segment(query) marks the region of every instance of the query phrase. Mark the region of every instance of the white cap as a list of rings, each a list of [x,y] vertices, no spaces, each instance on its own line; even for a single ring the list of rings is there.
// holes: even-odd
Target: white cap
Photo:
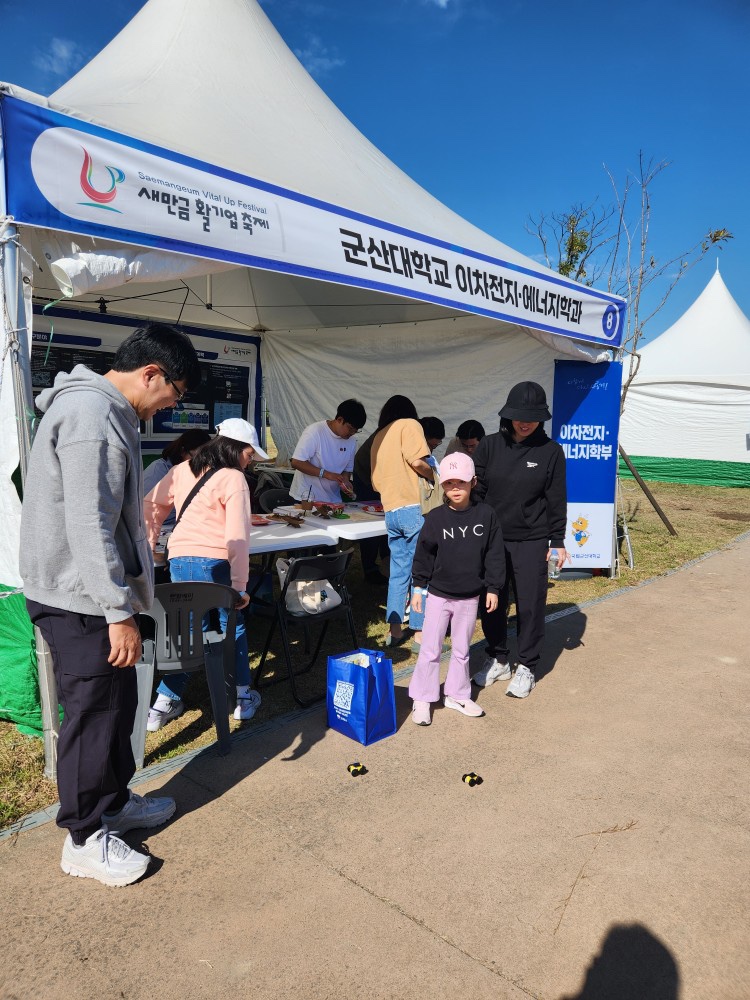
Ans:
[[[257,456],[262,459],[268,459],[269,455],[260,447],[258,436],[255,427],[247,421],[241,418],[228,418],[216,426],[218,435],[251,445],[254,449]]]

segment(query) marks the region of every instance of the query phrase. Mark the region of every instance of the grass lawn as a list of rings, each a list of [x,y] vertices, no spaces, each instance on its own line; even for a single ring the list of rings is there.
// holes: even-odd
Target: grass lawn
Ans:
[[[623,512],[629,528],[635,563],[634,569],[623,568],[619,578],[596,577],[550,583],[548,613],[563,610],[665,573],[705,553],[721,547],[750,528],[750,490],[715,488],[659,483],[648,484],[678,533],[677,539],[670,535],[635,482],[622,480]],[[0,722],[0,829],[31,812],[57,801],[56,786],[43,778],[43,741],[22,736],[12,725]],[[152,764],[211,743],[215,737],[207,691],[202,677],[193,677],[185,697],[188,708],[182,717],[158,733],[148,735],[146,765]],[[384,617],[385,588],[365,584],[360,568],[357,546],[349,578],[360,645],[379,649],[387,633]],[[324,691],[325,654],[348,651],[352,642],[346,631],[333,622],[316,668],[298,682],[303,698]],[[263,702],[254,719],[245,723],[231,723],[233,729],[250,728],[296,708],[287,683],[261,688]],[[252,666],[257,664],[267,627],[265,620],[250,620],[249,634]],[[394,670],[414,665],[416,658],[407,645],[392,651]],[[268,659],[268,679],[273,679],[276,670],[286,671],[277,643]],[[481,639],[481,628],[476,628],[475,640]]]

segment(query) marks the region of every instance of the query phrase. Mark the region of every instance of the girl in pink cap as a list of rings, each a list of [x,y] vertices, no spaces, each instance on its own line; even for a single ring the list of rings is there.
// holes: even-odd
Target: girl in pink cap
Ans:
[[[417,725],[428,726],[431,722],[431,704],[440,700],[440,657],[444,638],[450,624],[452,641],[451,657],[444,686],[444,705],[473,718],[485,713],[471,698],[471,683],[469,671],[469,649],[475,626],[480,595],[486,590],[486,609],[492,612],[497,606],[499,592],[505,581],[504,543],[499,522],[490,505],[471,501],[471,491],[476,482],[474,465],[470,455],[454,453],[441,460],[439,478],[444,494],[444,504],[427,515],[418,540],[412,571],[414,587],[412,606],[419,613],[426,601],[421,650],[409,689],[414,704],[412,718]]]

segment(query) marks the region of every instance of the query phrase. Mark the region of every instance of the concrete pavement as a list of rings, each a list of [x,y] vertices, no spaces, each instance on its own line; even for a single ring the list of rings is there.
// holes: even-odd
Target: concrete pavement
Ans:
[[[3,934],[0,998],[16,1000],[255,997],[260,998],[462,998],[504,1000],[744,1000],[750,996],[750,826],[748,822],[749,538],[677,573],[553,621],[549,626],[545,672],[527,701],[505,698],[505,682],[478,694],[487,715],[477,721],[440,708],[428,730],[411,725],[405,679],[396,690],[400,727],[396,736],[366,749],[325,728],[325,710],[307,711],[235,745],[229,759],[208,753],[146,787],[177,798],[177,815],[145,839],[155,860],[142,883],[120,890],[64,876],[58,867],[63,834],[51,823],[0,843]],[[345,768],[354,759],[365,763],[370,773],[354,780]],[[460,778],[473,769],[484,783],[471,789]]]

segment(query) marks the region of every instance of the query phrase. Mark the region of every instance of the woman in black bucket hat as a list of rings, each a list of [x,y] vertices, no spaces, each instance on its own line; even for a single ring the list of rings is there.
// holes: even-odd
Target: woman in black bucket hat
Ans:
[[[487,655],[483,668],[472,678],[479,686],[486,687],[498,680],[511,679],[507,633],[507,611],[511,580],[516,597],[517,617],[518,668],[505,693],[522,699],[529,695],[535,684],[535,672],[542,650],[547,589],[547,561],[555,550],[561,567],[569,557],[564,545],[567,514],[565,459],[562,447],[547,436],[542,425],[551,418],[544,389],[536,382],[526,381],[513,386],[500,413],[500,432],[481,439],[474,455],[477,479],[476,495],[494,508],[501,524],[506,554],[506,582],[500,593],[497,610],[490,613],[482,611],[481,620],[487,644]]]

